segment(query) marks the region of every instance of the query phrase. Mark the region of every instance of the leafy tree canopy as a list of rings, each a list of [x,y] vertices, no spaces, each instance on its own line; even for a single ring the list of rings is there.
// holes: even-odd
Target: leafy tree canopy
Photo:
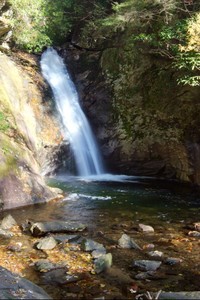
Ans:
[[[200,65],[200,4],[199,0],[122,0],[115,1],[109,0],[59,0],[54,1],[50,0],[8,0],[12,6],[13,10],[13,15],[11,21],[13,28],[13,38],[16,45],[29,51],[40,52],[44,46],[53,45],[61,45],[67,41],[72,33],[79,32],[81,45],[88,48],[97,48],[101,49],[110,47],[118,49],[118,53],[123,52],[123,58],[128,59],[127,52],[132,53],[132,57],[136,51],[147,54],[161,56],[172,61],[174,67],[181,70],[182,76],[178,82],[182,84],[199,85],[200,79],[199,69]]]
[[[30,51],[40,52],[43,46],[52,45],[59,45],[65,42],[73,27],[77,24],[81,22],[83,23],[89,20],[95,19],[97,16],[102,15],[103,9],[106,9],[109,2],[108,0],[84,0],[80,1],[76,0],[58,0],[54,1],[50,0],[9,0],[13,10],[13,16],[10,22],[13,27],[14,36],[14,40],[17,46]]]
[[[89,47],[93,47],[106,44],[108,47],[121,49],[124,53],[123,58],[128,57],[127,52],[132,53],[132,58],[135,52],[139,52],[145,54],[163,57],[170,60],[175,68],[181,70],[182,76],[179,81],[180,84],[200,85],[200,3],[198,0],[144,0],[125,0],[113,3],[113,12],[107,17],[93,21],[89,21],[84,28],[83,33],[83,43]]]

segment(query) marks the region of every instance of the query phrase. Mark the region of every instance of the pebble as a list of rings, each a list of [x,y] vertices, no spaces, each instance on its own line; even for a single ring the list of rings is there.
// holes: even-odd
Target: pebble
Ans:
[[[154,228],[152,226],[141,224],[139,224],[139,230],[145,232],[145,233],[149,233],[152,232],[150,233],[154,232]]]

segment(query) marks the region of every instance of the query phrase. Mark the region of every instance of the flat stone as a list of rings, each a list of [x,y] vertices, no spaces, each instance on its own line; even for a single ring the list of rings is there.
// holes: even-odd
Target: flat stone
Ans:
[[[135,279],[139,280],[143,280],[150,279],[151,275],[150,276],[149,272],[141,272],[135,275]]]
[[[78,223],[74,223],[65,221],[51,221],[47,222],[39,222],[33,223],[31,227],[30,226],[30,230],[33,236],[40,236],[44,235],[49,232],[57,233],[62,232],[75,232],[82,231],[86,229],[86,226],[82,224]]]
[[[68,270],[68,268],[65,262],[61,263],[52,263],[50,260],[46,259],[42,259],[36,262],[35,263],[34,268],[35,266],[36,271],[43,273],[44,272],[50,271],[56,269],[65,268],[65,272],[69,271]]]
[[[158,269],[160,267],[161,263],[160,261],[143,260],[142,260],[136,260],[135,262],[134,260],[133,267],[136,267],[144,271],[154,271]]]
[[[193,299],[200,299],[200,291],[190,291],[184,292],[185,291],[181,292],[161,292],[160,296],[159,294],[159,299],[172,299],[176,300],[177,299],[184,300],[188,299],[186,300]]]
[[[48,284],[57,285],[62,285],[64,284],[76,282],[82,279],[81,274],[79,275],[74,275],[68,274],[66,269],[64,268],[59,268],[61,269],[57,269],[49,271],[45,273],[44,274],[42,278],[44,282],[44,283]]]
[[[169,265],[173,265],[180,264],[183,260],[179,258],[176,258],[170,257],[166,259],[165,262],[165,263]]]
[[[59,234],[61,235],[52,235],[57,242],[60,243],[72,243],[74,242],[81,243],[82,239],[81,241],[81,236],[79,235],[73,235],[61,234],[63,235]]]
[[[107,249],[103,248],[101,249],[100,249],[92,251],[92,253],[91,253],[93,258],[98,258],[103,255],[106,254],[106,250]]]

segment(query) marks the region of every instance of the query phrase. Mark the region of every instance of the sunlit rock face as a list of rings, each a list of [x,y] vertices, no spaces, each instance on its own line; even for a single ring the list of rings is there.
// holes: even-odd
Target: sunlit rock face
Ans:
[[[44,179],[41,175],[42,171],[42,163],[44,159],[43,153],[46,145],[57,145],[62,139],[59,127],[55,119],[52,115],[52,110],[50,102],[46,96],[46,103],[43,102],[42,88],[43,80],[37,72],[37,62],[34,56],[30,56],[20,53],[16,53],[15,58],[16,62],[1,53],[0,58],[0,148],[0,200],[1,208],[5,209],[32,204],[34,203],[47,201],[56,197],[56,193],[51,189],[46,186]]]
[[[200,163],[199,159],[200,139],[199,129],[200,125],[199,116],[200,110],[199,99],[200,87],[178,86],[177,81],[178,74],[171,69],[169,63],[165,60],[148,57],[138,57],[138,62],[134,69],[130,68],[131,74],[122,73],[118,80],[109,81],[106,76],[102,76],[102,70],[114,71],[114,66],[111,65],[113,56],[111,52],[105,61],[103,53],[86,51],[71,47],[70,51],[66,50],[63,52],[80,95],[80,100],[85,112],[91,123],[109,172],[137,175],[154,176],[176,179],[200,185]]]

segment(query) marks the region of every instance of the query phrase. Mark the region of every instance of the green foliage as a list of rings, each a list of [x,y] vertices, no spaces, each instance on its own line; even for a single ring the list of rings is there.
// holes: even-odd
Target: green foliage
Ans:
[[[54,1],[50,0],[9,0],[13,10],[13,17],[10,22],[13,28],[13,37],[17,46],[30,51],[40,52],[44,46],[55,45],[60,45],[66,41],[68,36],[79,23],[83,23],[88,19],[92,20],[96,18],[96,16],[102,13],[103,7],[107,6],[109,1],[105,0],[84,1],[72,0],[58,0]]]
[[[5,116],[1,111],[0,113],[0,131],[3,131],[4,132],[10,127],[8,122]]]
[[[13,28],[13,37],[16,44],[20,47],[25,49],[29,51],[40,51],[44,45],[51,44],[51,40],[45,33],[45,27],[46,29],[44,11],[43,6],[46,0],[39,0],[35,1],[29,0],[8,0],[12,6],[13,12],[13,17],[11,21],[11,24]]]
[[[178,69],[182,70],[185,75],[178,79],[178,83],[181,84],[185,85],[198,86],[200,85],[200,73],[199,74],[200,69],[200,53],[198,53],[194,51],[188,51],[186,52],[182,52],[177,55],[177,59],[175,63],[174,64]],[[195,74],[196,72],[196,76]]]
[[[199,85],[199,74],[200,32],[200,20],[199,5],[193,5],[191,13],[182,1],[170,0],[169,1],[163,0],[125,0],[113,4],[113,13],[105,18],[99,19],[92,23],[88,23],[84,33],[84,39],[85,45],[93,47],[106,44],[110,48],[116,48],[120,54],[121,60],[117,58],[114,70],[119,70],[122,64],[128,64],[127,57],[127,50],[130,56],[135,56],[135,52],[157,56],[163,57],[170,60],[173,68],[181,71],[178,81],[179,84],[188,84],[192,86]],[[105,55],[103,55],[102,66],[105,62]],[[107,63],[108,71],[111,69]],[[133,58],[132,67],[135,63]],[[104,72],[106,68],[104,65]]]

